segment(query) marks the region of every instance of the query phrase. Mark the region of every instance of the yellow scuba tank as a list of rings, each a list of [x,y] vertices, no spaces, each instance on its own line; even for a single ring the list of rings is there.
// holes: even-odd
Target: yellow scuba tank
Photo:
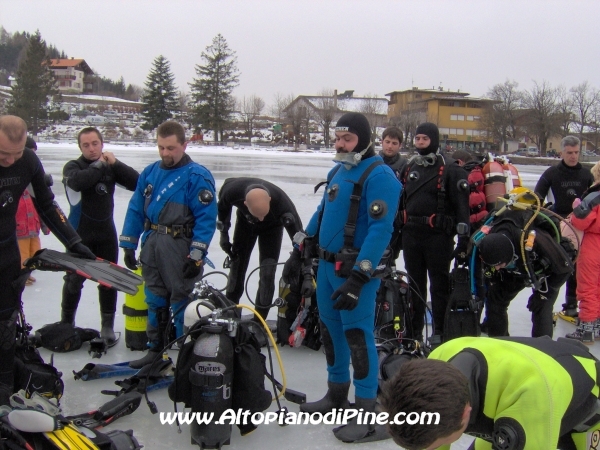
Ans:
[[[145,290],[143,284],[135,295],[125,294],[125,302],[123,306],[123,312],[125,319],[125,338],[126,346],[132,350],[147,350],[147,339],[146,330],[148,314],[148,308],[145,299]],[[134,272],[141,276],[141,266]]]
[[[589,429],[583,432],[576,433],[576,432],[571,433],[571,437],[574,443],[577,450],[600,450],[600,421],[593,426]]]

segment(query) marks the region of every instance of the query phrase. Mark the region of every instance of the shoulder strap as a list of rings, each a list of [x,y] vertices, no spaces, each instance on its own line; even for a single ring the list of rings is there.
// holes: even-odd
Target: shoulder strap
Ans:
[[[377,161],[374,161],[363,173],[357,182],[354,183],[353,191],[350,198],[350,206],[347,220],[344,229],[344,247],[351,248],[354,244],[354,238],[356,226],[356,222],[358,215],[360,200],[361,199],[363,186],[365,181],[372,171],[378,166],[385,163],[381,160]]]

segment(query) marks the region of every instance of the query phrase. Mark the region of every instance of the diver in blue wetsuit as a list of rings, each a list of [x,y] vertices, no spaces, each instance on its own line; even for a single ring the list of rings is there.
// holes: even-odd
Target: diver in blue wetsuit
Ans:
[[[160,125],[157,130],[158,147],[161,160],[150,165],[141,174],[135,191],[130,201],[119,245],[124,248],[124,260],[127,267],[134,270],[137,265],[135,254],[140,234],[142,247],[140,258],[148,308],[147,332],[150,350],[145,357],[130,364],[134,368],[141,367],[151,362],[163,346],[168,318],[168,306],[173,310],[176,337],[183,335],[183,316],[188,297],[201,273],[208,247],[216,228],[217,204],[215,197],[215,182],[209,170],[193,161],[185,152],[186,146],[184,130],[177,122],[168,121]]]
[[[329,173],[327,188],[320,205],[306,229],[307,235],[304,248],[317,247],[319,262],[317,281],[317,299],[321,322],[321,332],[327,360],[328,380],[328,393],[319,401],[300,405],[303,412],[329,412],[333,408],[348,407],[348,393],[350,385],[350,361],[353,366],[356,407],[370,412],[376,409],[378,362],[373,331],[376,292],[380,284],[377,271],[390,241],[401,188],[400,183],[393,172],[373,150],[369,122],[363,114],[347,113],[338,120],[335,131],[336,137],[335,147],[337,154],[334,160],[340,164]],[[353,421],[333,431],[336,437],[345,442],[363,442],[382,438],[374,427]]]

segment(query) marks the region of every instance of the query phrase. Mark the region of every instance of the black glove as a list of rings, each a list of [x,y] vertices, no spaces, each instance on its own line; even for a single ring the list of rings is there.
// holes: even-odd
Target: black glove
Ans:
[[[133,249],[128,248],[124,248],[124,262],[127,268],[131,270],[137,270],[138,266],[137,265],[138,263],[135,254],[135,250]]]
[[[332,294],[331,299],[335,301],[333,308],[337,310],[353,310],[358,304],[360,294],[363,287],[369,280],[367,276],[359,272],[353,270],[351,274],[347,280]]]
[[[302,297],[307,298],[312,297],[315,292],[315,286],[312,268],[310,267],[306,267],[302,270],[303,276],[303,281],[301,287],[301,293]]]
[[[460,265],[464,266],[468,265],[468,260],[467,253],[468,247],[469,237],[465,236],[459,236],[457,244],[452,254],[452,259],[456,259],[456,262]]]
[[[546,296],[538,291],[534,291],[530,297],[527,306],[528,310],[534,313],[540,312],[545,305],[549,301]]]
[[[96,256],[93,252],[92,254],[91,250],[80,242],[73,245],[69,248],[69,252],[77,255],[83,258],[88,259],[95,260]]]
[[[219,244],[221,249],[231,258],[233,259],[234,256],[232,250],[232,245],[230,241],[229,242],[229,237],[228,233],[224,232],[222,232],[221,231]]]
[[[283,268],[282,277],[283,281],[287,284],[291,284],[291,279],[299,277],[299,275],[302,264],[300,251],[296,248],[294,248],[289,258],[285,263]]]
[[[203,268],[202,261],[197,261],[192,259],[188,257],[185,264],[184,268],[183,275],[185,279],[195,278],[201,274]]]

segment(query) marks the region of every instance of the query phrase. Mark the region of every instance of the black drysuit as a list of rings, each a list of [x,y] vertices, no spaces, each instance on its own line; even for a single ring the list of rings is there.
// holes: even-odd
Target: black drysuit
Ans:
[[[114,202],[114,195],[116,183],[131,191],[135,190],[139,175],[137,171],[118,160],[112,165],[100,160],[96,161],[87,160],[82,155],[76,160],[69,161],[63,168],[63,181],[71,208],[69,216],[69,221],[81,236],[83,242],[94,254],[103,259],[116,263],[118,259],[118,245],[116,229],[113,218]],[[67,274],[64,278],[65,282],[63,286],[62,305],[63,317],[73,317],[79,303],[85,278],[75,274]],[[115,313],[117,298],[117,290],[98,285],[100,309],[101,313]]]
[[[404,185],[400,205],[400,213],[403,224],[401,235],[405,267],[421,298],[413,294],[414,315],[413,324],[417,339],[422,339],[421,332],[424,325],[424,320],[427,280],[429,274],[429,279],[435,334],[443,335],[444,320],[449,294],[449,275],[457,223],[465,223],[468,227],[470,214],[469,205],[469,191],[466,172],[453,159],[437,154],[436,164],[425,166],[409,161],[403,181]]]
[[[255,301],[258,311],[264,318],[268,313],[268,308],[263,307],[271,304],[275,289],[275,272],[280,253],[284,227],[292,240],[297,232],[302,230],[302,222],[292,201],[282,189],[275,185],[262,179],[241,177],[226,179],[218,194],[218,219],[221,232],[227,234],[231,224],[231,215],[233,206],[237,207],[236,220],[231,252],[233,256],[230,271],[226,294],[229,299],[238,303],[243,294],[246,274],[253,248],[258,238],[260,271],[258,292]],[[269,212],[262,222],[252,216],[244,203],[247,191],[253,185],[262,185],[267,189],[271,198]]]
[[[538,181],[534,190],[542,200],[548,196],[548,201],[554,203],[551,207],[552,210],[563,217],[567,216],[573,211],[572,204],[575,198],[583,199],[583,193],[595,182],[593,176],[588,168],[582,166],[579,162],[573,167],[566,165],[562,159],[560,163],[549,168],[543,173]],[[577,305],[576,290],[577,286],[575,270],[566,282],[566,301],[562,308],[576,309]]]
[[[81,240],[54,199],[53,193],[46,184],[44,170],[40,161],[33,150],[25,148],[23,156],[9,167],[0,167],[0,363],[0,405],[8,403],[8,398],[12,393],[14,360],[16,337],[16,315],[21,303],[21,296],[27,276],[21,277],[21,260],[16,235],[16,221],[15,217],[21,195],[28,188],[40,217],[48,226],[65,247],[69,248]]]

